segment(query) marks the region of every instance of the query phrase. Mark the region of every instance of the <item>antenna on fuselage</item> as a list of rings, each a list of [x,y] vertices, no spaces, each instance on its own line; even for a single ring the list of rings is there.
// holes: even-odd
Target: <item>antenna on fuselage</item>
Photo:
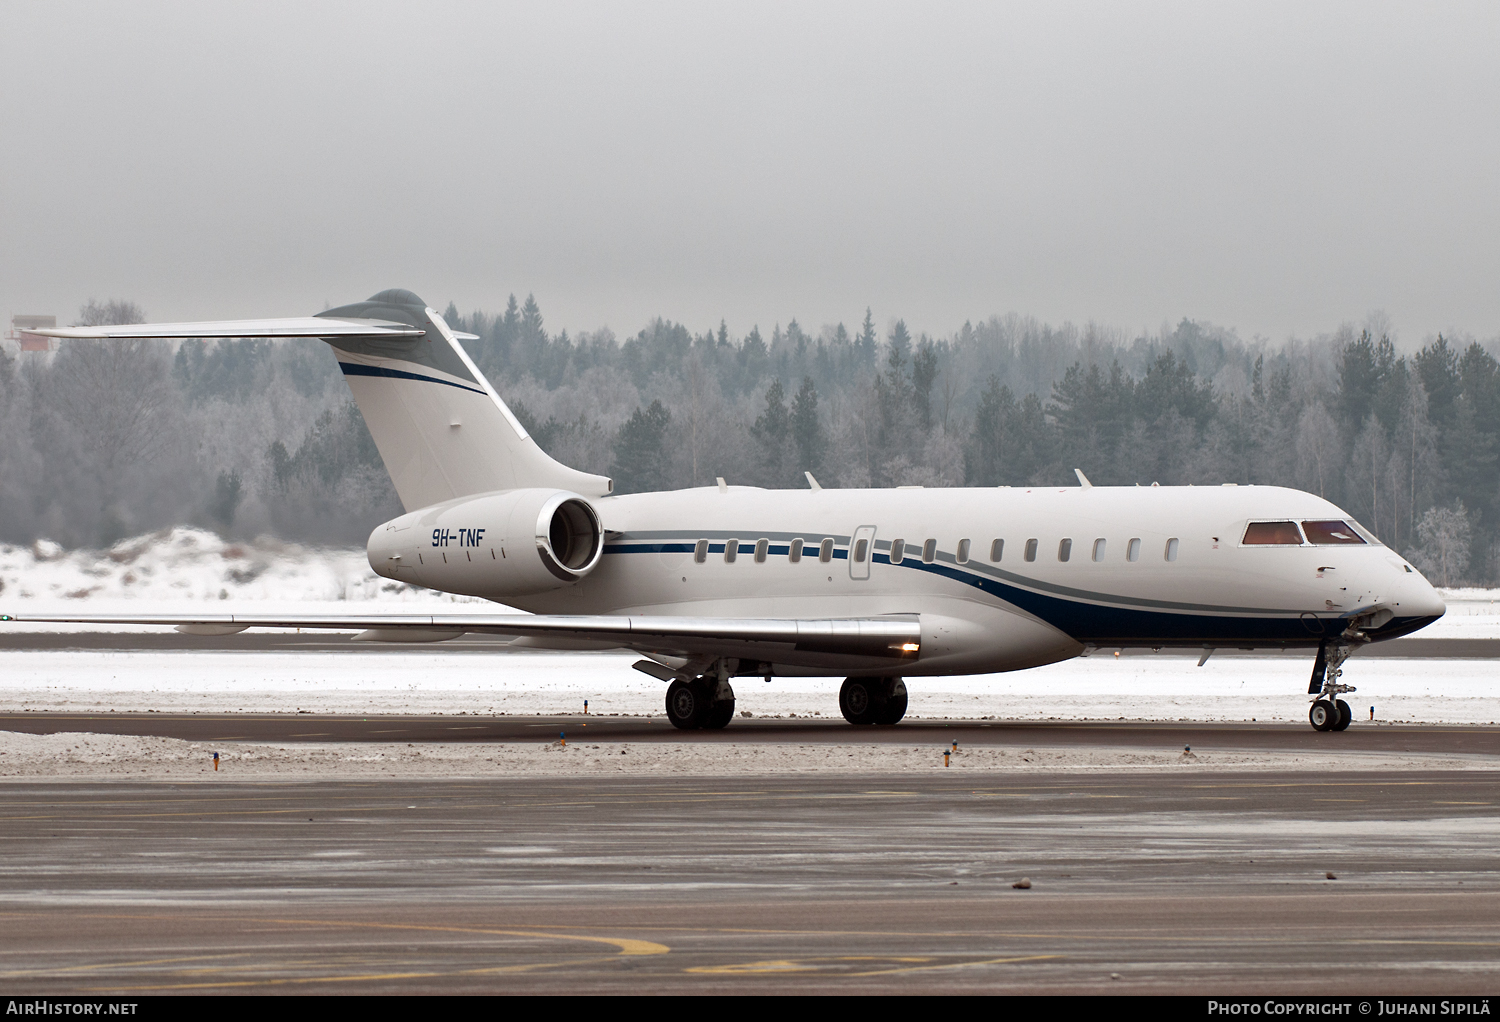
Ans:
[[[814,477],[811,472],[805,470],[804,474],[813,492],[822,491],[822,487]]]
[[[1083,488],[1092,488],[1093,485],[1082,471],[1081,469],[1075,468],[1074,470],[1080,483]]]

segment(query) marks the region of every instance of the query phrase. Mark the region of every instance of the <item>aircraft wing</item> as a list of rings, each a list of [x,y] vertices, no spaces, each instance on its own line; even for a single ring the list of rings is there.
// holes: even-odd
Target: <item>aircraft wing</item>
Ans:
[[[426,331],[403,323],[379,320],[345,320],[310,316],[288,318],[156,324],[136,324],[40,329],[28,329],[29,333],[68,339],[110,339],[147,338],[158,339],[203,338],[411,338],[424,336]]]
[[[890,666],[892,661],[916,660],[920,655],[921,629],[918,615],[821,619],[752,619],[662,616],[481,615],[463,614],[411,615],[267,615],[247,614],[33,615],[0,615],[2,622],[173,626],[187,634],[234,634],[249,628],[291,628],[360,631],[358,638],[379,641],[441,641],[469,633],[532,637],[543,649],[550,640],[563,648],[585,643],[597,648],[616,648],[670,656],[725,656],[808,667],[851,668]]]

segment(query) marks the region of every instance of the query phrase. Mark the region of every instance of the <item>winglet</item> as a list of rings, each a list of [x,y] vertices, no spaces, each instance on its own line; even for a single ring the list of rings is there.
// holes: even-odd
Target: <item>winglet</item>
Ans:
[[[1075,468],[1074,470],[1080,483],[1083,488],[1092,488],[1093,485],[1081,470],[1082,469]]]
[[[817,492],[822,490],[821,486],[810,471],[805,471],[804,474],[809,484],[812,491]]]

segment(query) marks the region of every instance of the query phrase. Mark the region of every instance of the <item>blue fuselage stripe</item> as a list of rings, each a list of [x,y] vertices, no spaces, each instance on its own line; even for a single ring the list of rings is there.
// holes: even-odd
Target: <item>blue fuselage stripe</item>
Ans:
[[[1314,645],[1326,634],[1336,634],[1341,624],[1335,619],[1311,618],[1290,610],[1282,614],[1251,615],[1215,613],[1184,613],[1124,608],[1056,597],[1023,589],[947,563],[925,563],[918,558],[904,558],[896,567],[929,572],[976,589],[1045,620],[1078,641],[1099,646],[1154,644],[1252,645],[1256,643]],[[692,553],[695,543],[630,544],[607,544],[604,553]],[[1394,620],[1383,633],[1403,634],[1420,626],[1416,618]],[[753,560],[754,542],[741,541],[738,559]],[[888,553],[872,553],[871,562],[892,567]],[[709,552],[723,555],[724,543],[709,544]],[[835,558],[847,559],[847,549],[835,549]],[[802,558],[805,563],[819,564],[815,554]],[[785,555],[787,547],[771,547],[771,551]]]

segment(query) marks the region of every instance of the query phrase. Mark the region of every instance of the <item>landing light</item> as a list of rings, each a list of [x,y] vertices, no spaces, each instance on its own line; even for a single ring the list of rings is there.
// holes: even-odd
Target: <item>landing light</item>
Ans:
[[[918,652],[920,647],[918,643],[910,642],[901,645],[900,648],[903,652]]]

